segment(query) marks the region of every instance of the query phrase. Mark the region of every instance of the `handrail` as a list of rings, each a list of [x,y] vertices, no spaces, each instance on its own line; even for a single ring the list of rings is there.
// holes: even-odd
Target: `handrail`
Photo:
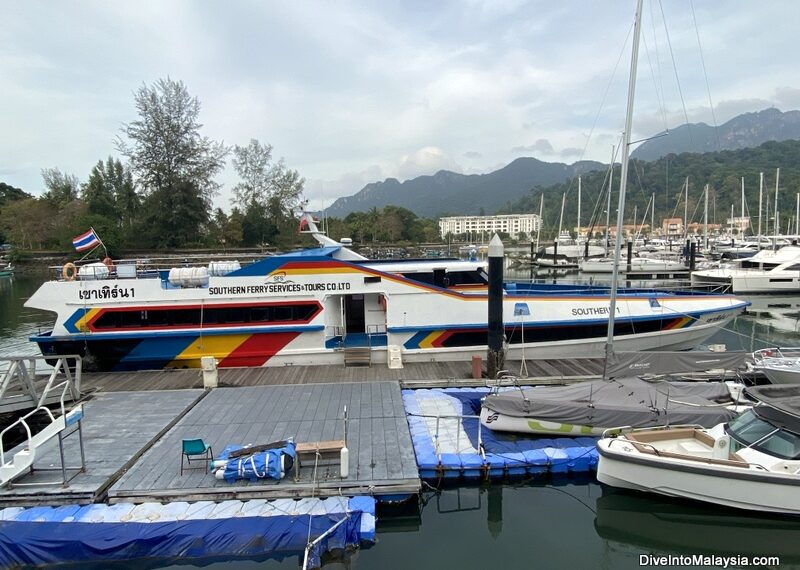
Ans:
[[[466,419],[478,419],[477,433],[478,449],[481,456],[485,461],[485,450],[482,438],[482,425],[479,415],[438,414],[437,415],[425,414],[416,414],[410,413],[409,416],[428,418],[436,418],[436,427],[434,437],[435,453],[441,463],[441,454],[438,449],[438,445],[440,426],[440,419],[455,419],[459,420]],[[460,447],[460,430],[456,430],[456,452]]]
[[[68,355],[59,357],[37,402],[34,409],[19,418],[0,432],[0,466],[5,465],[5,458],[4,437],[7,432],[21,424],[27,433],[27,444],[29,448],[32,441],[32,432],[26,420],[43,410],[49,417],[51,424],[56,418],[46,404],[49,394],[61,388],[59,399],[60,408],[62,416],[66,415],[66,398],[68,390],[73,398],[79,397],[79,389],[75,387],[72,373],[65,359],[74,359],[76,364],[75,379],[79,379],[83,361],[79,355]],[[25,360],[31,364],[31,368],[35,371],[35,363],[39,360],[47,360],[45,356],[11,356],[0,358],[3,361],[8,361],[13,363],[5,373],[7,383],[15,375],[20,367],[25,371],[25,380],[32,382],[24,365]],[[54,384],[55,379],[62,370],[66,378],[59,383]],[[35,401],[35,394],[28,394]]]
[[[39,406],[27,414],[26,414],[5,428],[0,434],[0,466],[5,465],[3,438],[8,431],[19,424],[23,425],[27,434],[28,447],[31,444],[32,436],[30,428],[25,420],[29,418],[41,410],[45,410],[50,418],[51,422],[55,421],[55,418],[50,410],[44,406]]]

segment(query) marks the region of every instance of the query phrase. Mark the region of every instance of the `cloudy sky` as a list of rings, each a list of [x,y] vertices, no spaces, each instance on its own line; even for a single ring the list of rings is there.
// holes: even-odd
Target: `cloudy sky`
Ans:
[[[307,178],[306,193],[313,205],[357,192],[365,183],[392,177],[402,180],[444,168],[465,173],[488,172],[522,155],[570,163],[582,158],[606,161],[623,125],[634,0],[472,0],[351,2],[347,1],[190,1],[166,0],[48,2],[0,0],[0,180],[34,193],[42,192],[40,169],[55,167],[85,180],[93,164],[115,152],[113,142],[123,124],[136,119],[132,91],[165,76],[181,80],[200,101],[204,134],[225,143],[245,145],[252,137],[274,145],[274,153]],[[800,64],[795,53],[800,4],[794,0],[757,3],[744,0],[646,0],[635,116],[635,138],[645,137],[688,120],[721,123],[740,113],[773,106],[785,111],[800,108]],[[229,209],[234,175],[230,167],[219,178],[226,185],[216,203]]]

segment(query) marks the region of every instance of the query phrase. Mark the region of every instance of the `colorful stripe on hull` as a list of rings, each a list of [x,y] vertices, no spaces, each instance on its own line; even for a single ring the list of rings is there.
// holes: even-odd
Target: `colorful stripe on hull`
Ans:
[[[112,338],[71,340],[42,338],[37,342],[44,356],[55,356],[65,354],[78,354],[84,356],[87,368],[100,370],[127,371],[169,368],[200,368],[201,356],[213,356],[218,359],[220,367],[249,367],[262,366],[300,335],[301,331],[283,331],[279,332],[234,334],[202,335],[191,333],[184,335],[113,339]]]
[[[453,348],[485,345],[487,341],[487,329],[478,327],[466,329],[460,328],[437,330],[424,329],[414,333],[403,345],[406,350],[423,349]],[[597,338],[605,337],[607,330],[607,323],[576,323],[543,326],[534,324],[526,325],[524,331],[524,343],[551,342]],[[668,318],[656,318],[640,321],[616,320],[614,336],[622,336],[640,333],[646,333],[687,328],[696,321],[692,317],[670,317]],[[521,344],[523,340],[522,326],[505,326],[505,333],[509,344]]]

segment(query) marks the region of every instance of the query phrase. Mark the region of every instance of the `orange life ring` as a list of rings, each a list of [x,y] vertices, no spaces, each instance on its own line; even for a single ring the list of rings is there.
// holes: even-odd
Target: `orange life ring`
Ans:
[[[62,277],[67,281],[73,281],[77,274],[77,270],[76,265],[70,262],[65,264],[62,268]]]
[[[102,261],[102,262],[108,269],[110,273],[114,270],[114,266],[113,261],[110,257],[105,257]]]

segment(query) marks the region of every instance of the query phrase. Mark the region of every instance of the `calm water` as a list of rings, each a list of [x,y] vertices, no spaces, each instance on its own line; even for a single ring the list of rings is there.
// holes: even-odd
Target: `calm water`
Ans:
[[[426,492],[420,504],[379,512],[378,541],[373,547],[326,561],[325,570],[354,569],[473,569],[540,568],[589,569],[639,568],[640,553],[780,555],[783,567],[800,566],[800,519],[746,515],[730,510],[605,489],[590,479],[542,479],[497,485]],[[729,350],[800,344],[800,296],[796,297],[754,297],[752,309],[707,342],[727,344]],[[34,292],[44,277],[22,275],[11,278],[0,278],[0,355],[35,353],[36,349],[26,337],[52,324],[49,315],[22,307],[23,300]],[[279,560],[239,560],[192,562],[170,560],[98,565],[94,568],[207,568],[212,570],[297,568],[300,558],[293,556]]]

